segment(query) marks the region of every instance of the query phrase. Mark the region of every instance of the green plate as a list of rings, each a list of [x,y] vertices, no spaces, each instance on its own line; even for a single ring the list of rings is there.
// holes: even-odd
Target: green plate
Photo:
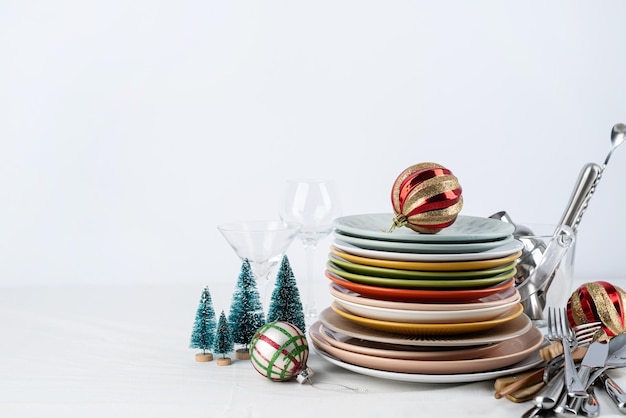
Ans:
[[[468,271],[429,271],[407,270],[373,266],[354,263],[330,253],[327,257],[332,263],[348,272],[370,276],[374,276],[390,278],[409,279],[423,278],[430,279],[444,279],[448,278],[457,280],[475,278],[486,278],[507,272],[515,267],[517,262],[513,261],[497,267]]]
[[[439,289],[443,288],[454,289],[484,287],[496,284],[513,277],[516,271],[515,267],[506,272],[488,278],[466,279],[440,279],[436,278],[430,279],[400,279],[381,277],[368,276],[349,272],[328,261],[326,266],[329,271],[346,280],[358,283],[376,286],[396,288],[418,288]]]

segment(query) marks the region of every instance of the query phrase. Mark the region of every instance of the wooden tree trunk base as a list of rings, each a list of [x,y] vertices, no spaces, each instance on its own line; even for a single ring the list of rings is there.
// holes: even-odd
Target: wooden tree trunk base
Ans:
[[[217,359],[217,365],[220,366],[228,366],[232,363],[230,358],[226,357],[221,357]]]
[[[198,362],[209,362],[213,360],[213,354],[211,353],[197,353],[195,356],[195,360]]]
[[[250,358],[249,350],[241,348],[242,349],[237,349],[235,353],[236,358],[242,360],[249,360]]]

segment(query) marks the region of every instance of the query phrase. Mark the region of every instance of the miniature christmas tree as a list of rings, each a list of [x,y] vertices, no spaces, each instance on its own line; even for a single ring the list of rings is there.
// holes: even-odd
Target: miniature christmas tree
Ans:
[[[218,358],[217,362],[218,366],[231,365],[231,359],[225,355],[232,351],[234,347],[233,337],[232,332],[225,315],[224,311],[222,309],[217,326],[217,331],[213,349],[217,354],[222,354],[222,358]]]
[[[208,287],[204,287],[197,310],[190,342],[190,348],[202,349],[202,352],[196,354],[196,360],[202,362],[212,361],[213,357],[212,353],[206,351],[212,348],[215,336],[216,324],[216,320],[211,297]]]
[[[295,326],[304,333],[306,328],[303,309],[298,288],[287,256],[283,256],[281,264],[277,276],[275,287],[272,295],[268,314],[267,318],[267,322],[280,321],[288,322]]]
[[[264,315],[255,279],[252,272],[248,258],[244,259],[242,265],[235,293],[234,293],[228,320],[232,330],[234,342],[245,346],[245,348],[236,350],[236,358],[245,359],[249,358],[248,346],[252,338],[258,329],[265,324]]]

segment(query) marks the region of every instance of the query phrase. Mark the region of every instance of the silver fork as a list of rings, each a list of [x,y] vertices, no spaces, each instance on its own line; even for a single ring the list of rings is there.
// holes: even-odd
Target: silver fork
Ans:
[[[588,417],[596,417],[599,413],[599,405],[595,396],[592,391],[587,393],[587,398],[591,398],[591,402],[584,403],[588,400],[578,397],[570,396],[571,388],[581,383],[581,379],[572,360],[574,377],[570,375],[571,380],[564,379],[567,389],[563,392],[562,397],[559,403],[553,410],[556,416],[560,418],[578,416],[579,412]],[[564,336],[562,343],[564,347],[564,358],[567,358],[566,340],[568,340],[570,351],[582,343],[582,333],[577,333],[569,327],[565,309],[558,310],[558,330],[560,334]],[[586,329],[585,346],[593,340],[597,331],[600,327],[601,323],[595,323]],[[567,374],[567,360],[565,360],[564,368]],[[573,333],[575,338],[570,338]],[[577,340],[580,335],[581,340]],[[556,312],[552,315],[557,316]]]
[[[575,333],[568,325],[565,309],[557,309],[552,307],[548,309],[548,338],[554,341],[561,341],[564,351],[564,381],[567,392],[571,392],[573,383],[582,384],[578,375],[577,370],[572,357],[572,351],[576,346],[577,342]]]
[[[563,368],[564,358],[564,354],[553,358],[546,364],[543,379],[546,384],[539,394],[534,398],[534,402],[537,407],[544,410],[548,410],[556,407],[563,392],[564,382],[564,372]],[[595,323],[581,324],[576,326],[571,330],[573,331],[577,342],[577,346],[587,346],[592,342],[595,334],[600,328],[601,322],[593,322]],[[554,318],[554,313],[549,310],[548,313],[549,321],[552,325],[553,332],[551,333],[552,340],[560,341],[556,331],[556,318]]]
[[[575,338],[577,347],[583,347],[587,346],[593,342],[597,331],[601,329],[602,322],[593,322],[591,323],[579,324],[572,328]],[[549,360],[545,367],[543,379],[546,384],[550,379],[550,377],[554,375],[563,366],[564,358],[563,353]]]

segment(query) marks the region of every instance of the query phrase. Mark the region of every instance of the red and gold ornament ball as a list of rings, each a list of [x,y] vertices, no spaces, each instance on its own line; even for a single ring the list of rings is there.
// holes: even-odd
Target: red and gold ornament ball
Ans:
[[[434,234],[453,224],[462,208],[463,204],[462,189],[456,176],[447,168],[439,164],[431,162],[423,162],[409,167],[400,173],[394,182],[391,193],[391,200],[395,216],[391,230],[397,227],[405,226],[417,232],[429,234]]]
[[[602,330],[608,339],[625,332],[625,317],[624,310],[626,303],[626,293],[619,287],[605,281],[595,281],[586,283],[578,287],[572,294],[567,303],[567,315],[570,326],[574,326],[594,322],[601,322],[602,326]]]

